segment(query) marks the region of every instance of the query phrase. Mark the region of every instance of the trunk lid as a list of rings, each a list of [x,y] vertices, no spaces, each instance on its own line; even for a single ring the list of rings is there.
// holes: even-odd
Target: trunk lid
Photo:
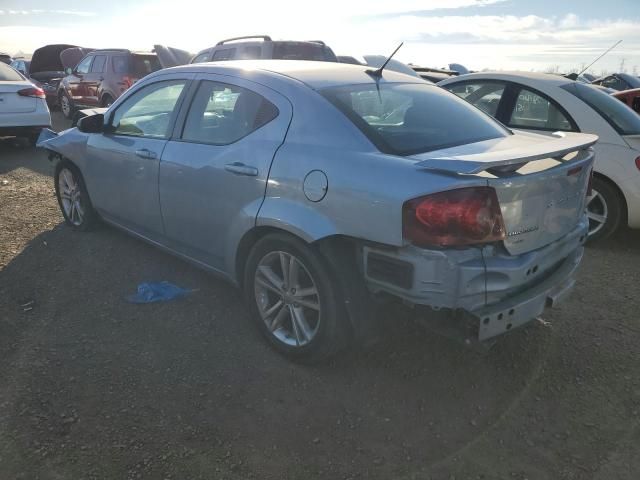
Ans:
[[[19,82],[15,83],[7,82],[0,82],[0,114],[21,113],[35,112],[38,99],[33,97],[29,97],[18,95],[18,91],[30,88],[33,88],[33,85],[27,82]]]
[[[574,229],[584,212],[586,192],[593,163],[593,151],[589,148],[598,140],[596,135],[563,133],[548,137],[524,132],[516,132],[508,137],[459,146],[414,156],[418,160],[417,167],[452,175],[473,177],[476,182],[480,178],[496,190],[506,229],[505,247],[511,255],[516,255],[540,248],[557,240]]]

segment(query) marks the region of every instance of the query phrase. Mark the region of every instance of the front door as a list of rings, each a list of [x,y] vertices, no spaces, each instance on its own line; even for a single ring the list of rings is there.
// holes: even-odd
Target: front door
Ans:
[[[158,176],[160,159],[174,124],[175,118],[189,81],[188,74],[180,76],[175,74],[161,77],[163,79],[139,88],[118,105],[114,112],[109,112],[108,133],[90,136],[87,145],[86,179],[94,206],[104,217],[150,238],[156,238],[163,233],[158,194]]]
[[[225,271],[224,260],[232,248],[234,232],[255,223],[255,218],[263,200],[270,166],[276,151],[284,140],[292,114],[291,106],[288,100],[270,89],[249,81],[212,74],[201,74],[182,128],[164,149],[160,169],[160,198],[167,239],[175,249],[218,270]]]
[[[100,100],[99,93],[101,84],[104,79],[105,72],[104,74],[107,57],[106,55],[96,55],[90,69],[89,73],[85,75],[83,80],[86,96],[83,103],[89,106],[100,106]]]
[[[72,76],[69,77],[68,84],[69,89],[72,100],[75,105],[85,105],[87,94],[85,86],[85,76],[89,74],[94,55],[91,55],[84,58],[76,67],[73,72]]]

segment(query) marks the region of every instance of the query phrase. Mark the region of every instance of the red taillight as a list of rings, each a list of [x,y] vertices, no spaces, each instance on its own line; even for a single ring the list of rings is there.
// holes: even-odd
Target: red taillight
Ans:
[[[640,156],[635,159],[635,164],[639,171],[640,169]]]
[[[471,187],[442,192],[414,199],[406,202],[403,207],[403,234],[405,239],[418,246],[458,246],[493,242],[503,240],[505,236],[505,228],[496,193],[494,189],[489,187]]]
[[[126,75],[122,77],[122,83],[126,89],[130,88],[137,80],[138,79],[128,76],[127,77]]]
[[[36,86],[24,89],[18,91],[17,94],[21,96],[37,98],[42,98],[42,99],[46,98],[45,91],[41,88]]]

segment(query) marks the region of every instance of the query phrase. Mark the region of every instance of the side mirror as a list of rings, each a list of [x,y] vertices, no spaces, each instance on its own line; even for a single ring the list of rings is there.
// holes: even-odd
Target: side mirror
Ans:
[[[65,70],[66,75],[71,75],[73,73],[73,69],[71,67],[67,67]]]
[[[104,114],[94,114],[82,118],[78,120],[77,125],[78,130],[84,133],[100,133],[104,132]]]

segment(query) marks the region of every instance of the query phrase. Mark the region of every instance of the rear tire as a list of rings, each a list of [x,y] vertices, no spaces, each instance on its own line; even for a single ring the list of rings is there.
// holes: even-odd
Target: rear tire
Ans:
[[[59,94],[59,101],[60,109],[65,117],[68,119],[72,119],[74,115],[75,111],[75,107],[72,101],[69,97],[66,92],[62,91]]]
[[[79,170],[74,164],[67,160],[62,160],[56,165],[54,177],[55,190],[57,199],[66,224],[75,229],[83,231],[87,231],[94,228],[99,218],[91,203],[85,183]]]
[[[619,228],[624,216],[625,203],[619,191],[608,181],[598,176],[594,176],[592,194],[587,201],[587,214],[589,218],[589,234],[588,239],[590,243],[602,241],[608,238]]]
[[[335,275],[322,256],[316,249],[289,235],[276,233],[268,235],[258,241],[250,251],[245,268],[243,285],[245,299],[260,330],[269,343],[279,352],[293,360],[310,363],[325,361],[345,348],[349,338],[348,318]]]

